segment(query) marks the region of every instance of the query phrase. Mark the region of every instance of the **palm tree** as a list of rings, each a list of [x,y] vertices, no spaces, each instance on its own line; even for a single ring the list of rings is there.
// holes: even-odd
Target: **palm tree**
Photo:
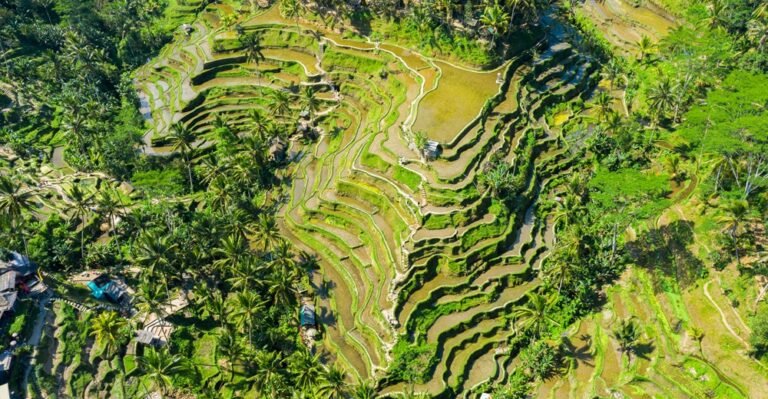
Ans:
[[[295,21],[297,30],[299,26],[298,21],[302,7],[301,0],[280,0],[280,10],[282,15],[286,18],[293,18]]]
[[[361,380],[353,387],[351,394],[354,399],[374,399],[376,396],[376,389],[370,381],[366,380]]]
[[[261,213],[258,218],[256,225],[253,230],[254,230],[255,239],[263,244],[264,251],[267,251],[275,246],[280,240],[278,228],[273,215],[269,215],[265,213]]]
[[[291,112],[290,103],[290,97],[285,91],[280,90],[276,91],[273,91],[271,95],[272,99],[273,108],[272,109],[273,115],[281,118],[286,119],[290,116]]]
[[[110,230],[117,234],[116,224],[117,222],[117,217],[121,212],[124,207],[120,194],[114,187],[108,186],[98,192],[96,198],[96,205],[99,212],[104,216],[106,216],[109,223]]]
[[[163,279],[167,294],[170,299],[170,295],[168,289],[170,275],[177,256],[176,251],[178,245],[170,243],[169,235],[160,235],[153,231],[147,231],[139,236],[134,247],[133,261],[144,269],[148,276],[159,276]]]
[[[26,256],[28,252],[27,242],[21,227],[25,213],[34,213],[35,202],[37,197],[37,193],[36,189],[29,187],[23,187],[19,179],[4,175],[0,175],[0,223],[21,235]]]
[[[120,316],[117,312],[111,311],[101,313],[93,319],[91,335],[96,337],[97,341],[103,343],[108,356],[112,355],[117,347],[117,345],[123,336],[124,329],[127,325],[127,321]]]
[[[263,55],[260,41],[261,37],[255,33],[251,32],[246,34],[241,35],[239,39],[241,44],[242,44],[245,52],[247,62],[254,63],[258,66],[260,62],[265,59],[264,55]]]
[[[233,290],[246,291],[252,289],[257,284],[263,283],[260,276],[264,268],[264,265],[260,263],[260,260],[254,257],[249,257],[242,261],[237,263],[234,267],[230,269],[231,276],[226,281],[230,283]]]
[[[317,391],[320,397],[326,399],[339,399],[344,398],[348,391],[347,386],[345,373],[334,366],[325,369],[322,379]]]
[[[489,5],[484,8],[483,13],[480,18],[480,22],[491,32],[493,39],[494,44],[497,39],[505,34],[510,22],[510,16],[499,4],[497,0],[493,5]]]
[[[598,114],[598,121],[603,121],[612,109],[613,100],[611,96],[607,92],[601,91],[597,96],[595,100],[595,104],[597,108]]]
[[[160,391],[161,395],[164,396],[170,386],[171,387],[174,376],[183,372],[188,369],[184,362],[182,357],[178,355],[171,355],[167,349],[158,350],[151,347],[145,349],[143,356],[139,358],[140,369],[147,378],[155,384]]]
[[[542,331],[550,324],[558,324],[550,315],[552,309],[558,297],[552,296],[547,297],[534,291],[527,294],[527,300],[524,305],[518,306],[513,310],[513,316],[523,330],[532,331],[537,336],[541,335]]]
[[[235,372],[235,366],[237,362],[243,354],[243,346],[234,333],[225,329],[222,329],[217,336],[217,342],[216,349],[220,355],[227,359],[228,367],[230,371],[230,382],[234,380]]]
[[[621,76],[622,69],[620,64],[615,58],[611,58],[605,66],[603,73],[604,77],[610,81],[610,91],[613,91],[615,85],[615,81]]]
[[[295,379],[296,387],[305,392],[311,392],[318,383],[322,372],[322,367],[319,354],[312,354],[303,346],[298,350],[289,358],[288,368]]]
[[[253,387],[265,397],[267,392],[270,398],[275,398],[280,397],[279,395],[285,388],[284,364],[281,352],[266,351],[262,350],[257,352],[255,359],[257,366],[257,372],[248,380],[255,383]]]
[[[145,314],[142,323],[145,323],[151,314],[156,313],[161,320],[166,316],[162,312],[163,306],[168,298],[167,295],[167,291],[159,284],[147,277],[142,279],[134,296],[137,309],[139,312]]]
[[[651,54],[655,46],[651,38],[644,34],[641,39],[636,43],[639,52],[638,55],[638,60],[642,62]]]
[[[266,131],[268,124],[267,118],[263,114],[261,110],[257,108],[254,108],[249,111],[248,115],[252,122],[254,127],[255,136],[261,140],[265,140],[264,134]]]
[[[248,338],[249,346],[252,346],[253,327],[254,321],[264,308],[264,303],[260,297],[255,293],[251,291],[245,291],[235,294],[232,305],[233,308],[232,315],[239,325],[243,326],[247,326]]]
[[[734,255],[739,265],[740,263],[740,257],[738,239],[743,231],[743,223],[747,218],[749,211],[749,203],[745,200],[733,200],[725,206],[726,214],[718,218],[719,223],[724,224],[724,228],[731,240],[734,246]]]
[[[731,12],[728,2],[724,0],[712,0],[708,7],[709,15],[707,19],[710,28],[713,29],[720,27],[728,23],[728,16]]]
[[[629,318],[620,320],[618,326],[613,331],[613,337],[618,341],[619,347],[619,351],[626,354],[631,361],[631,353],[637,349],[638,342],[641,335],[641,331],[639,326],[633,318]]]
[[[552,282],[556,282],[558,286],[558,295],[561,293],[562,285],[570,283],[574,275],[574,271],[573,264],[568,261],[566,257],[552,257],[554,258],[549,258],[544,269],[544,274],[547,279]]]
[[[652,110],[656,121],[659,116],[664,116],[672,108],[674,101],[674,88],[671,82],[668,78],[664,78],[655,86],[650,89],[647,96],[649,108]]]
[[[221,239],[218,247],[213,249],[213,254],[216,258],[213,263],[214,267],[224,273],[236,270],[239,264],[249,257],[251,256],[247,243],[241,234],[231,234]]]
[[[211,316],[215,320],[219,323],[222,328],[225,325],[226,317],[229,313],[229,309],[226,301],[220,291],[215,291],[207,299],[204,304],[204,312]]]
[[[75,219],[79,220],[80,226],[81,261],[85,266],[86,260],[84,252],[84,234],[86,227],[86,222],[91,211],[91,206],[93,202],[93,194],[88,192],[82,188],[80,184],[73,184],[70,189],[66,191],[66,194],[69,198],[72,204],[72,213],[70,219],[70,223]]]
[[[319,109],[320,103],[316,96],[315,97],[315,92],[312,86],[305,86],[303,91],[304,97],[303,95],[303,100],[305,107],[309,114],[310,120]]]
[[[196,137],[192,131],[180,122],[176,122],[171,127],[171,132],[168,136],[172,147],[172,151],[181,153],[185,163],[187,171],[189,184],[189,189],[190,193],[194,191],[192,172],[192,167],[190,159],[190,155],[196,147],[195,145]]]
[[[266,282],[270,296],[278,307],[284,307],[294,305],[296,300],[296,290],[294,286],[297,277],[287,272],[283,269],[276,269],[269,277]]]

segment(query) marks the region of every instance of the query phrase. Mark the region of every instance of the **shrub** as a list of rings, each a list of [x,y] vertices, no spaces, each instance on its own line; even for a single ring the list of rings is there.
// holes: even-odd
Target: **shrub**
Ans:
[[[183,183],[184,181],[178,169],[166,169],[164,170],[156,170],[142,171],[134,173],[132,179],[133,185],[138,188],[151,194],[158,195],[170,196],[182,194],[184,191]]]
[[[759,359],[764,357],[768,352],[768,305],[762,304],[758,309],[755,315],[751,320],[750,325],[752,332],[749,340],[750,342],[752,354]]]
[[[530,391],[530,380],[523,372],[517,369],[510,376],[506,385],[500,387],[494,392],[493,397],[495,399],[527,399]]]
[[[553,347],[543,342],[538,342],[522,351],[521,358],[523,367],[529,372],[532,377],[538,380],[544,380],[553,374],[559,362],[557,350]]]

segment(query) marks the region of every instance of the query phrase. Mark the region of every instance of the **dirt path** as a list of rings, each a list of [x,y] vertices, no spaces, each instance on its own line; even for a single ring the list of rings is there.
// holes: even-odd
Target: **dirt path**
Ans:
[[[749,343],[736,332],[728,321],[725,314],[721,308],[716,302],[709,292],[708,288],[711,283],[716,280],[712,279],[705,283],[703,287],[704,294],[710,302],[716,309],[720,316],[721,321],[731,334],[736,338],[747,348],[749,348]]]
[[[27,343],[33,347],[32,357],[24,373],[24,377],[22,383],[22,392],[27,392],[27,388],[30,374],[36,363],[36,359],[40,340],[45,323],[48,311],[46,307],[52,295],[51,291],[47,291],[38,301],[38,314],[31,334],[27,342]]]

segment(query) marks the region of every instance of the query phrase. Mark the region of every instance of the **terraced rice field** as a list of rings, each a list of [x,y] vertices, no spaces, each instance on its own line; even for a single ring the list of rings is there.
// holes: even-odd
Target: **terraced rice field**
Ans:
[[[243,30],[260,35],[263,59],[249,64],[241,49],[231,46],[233,33],[223,28],[211,29],[197,22],[191,36],[136,73],[137,88],[150,103],[153,128],[146,134],[147,151],[165,151],[150,145],[166,135],[171,124],[179,121],[197,132],[202,147],[208,143],[217,116],[231,124],[246,126],[248,109],[269,109],[265,98],[277,92],[288,93],[294,110],[300,110],[299,94],[302,86],[313,86],[321,103],[315,119],[325,134],[309,145],[296,140],[289,145],[294,158],[292,188],[278,215],[281,231],[299,248],[318,255],[322,269],[313,276],[319,295],[318,315],[323,326],[322,348],[354,377],[381,377],[392,360],[391,349],[398,340],[424,339],[437,347],[430,380],[414,387],[433,396],[454,397],[476,393],[472,388],[487,380],[500,381],[513,361],[504,351],[516,337],[502,316],[540,284],[536,272],[554,239],[549,221],[535,218],[538,195],[556,190],[554,178],[568,173],[578,152],[547,126],[542,117],[549,106],[588,94],[596,83],[597,65],[566,42],[552,37],[543,37],[536,50],[519,54],[494,71],[476,71],[427,57],[392,44],[348,40],[282,19],[274,8],[242,24]],[[494,156],[514,164],[525,145],[531,146],[534,167],[525,184],[523,199],[510,211],[477,184],[477,175]],[[441,157],[426,163],[410,144],[411,131],[420,130],[443,145]],[[386,395],[406,390],[401,383],[381,387]]]
[[[761,381],[766,373],[764,366],[746,355],[747,344],[731,333],[721,319],[716,303],[725,299],[719,290],[709,287],[713,301],[708,300],[704,292],[705,286],[692,287],[682,292],[672,283],[663,284],[666,289],[658,289],[654,283],[659,277],[639,268],[627,272],[619,284],[608,291],[608,302],[603,311],[576,324],[565,334],[563,341],[572,358],[564,375],[549,380],[540,385],[535,396],[541,398],[581,398],[610,394],[616,397],[631,398],[661,397],[666,398],[765,398],[765,387],[758,383],[743,384],[748,381]],[[633,317],[644,326],[640,350],[630,359],[616,350],[616,342],[610,334],[617,320]],[[700,344],[691,334],[695,327],[704,332]],[[733,318],[733,314],[726,314],[725,319]],[[723,311],[731,307],[722,306]],[[735,326],[738,321],[730,320]]]

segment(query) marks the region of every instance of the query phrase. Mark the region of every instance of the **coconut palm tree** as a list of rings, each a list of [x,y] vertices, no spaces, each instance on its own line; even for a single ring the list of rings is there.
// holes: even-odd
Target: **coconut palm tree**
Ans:
[[[109,229],[115,234],[115,238],[117,241],[117,217],[122,214],[122,211],[125,207],[120,194],[114,186],[107,186],[97,192],[96,199],[95,201],[97,210],[103,217],[106,217],[109,224]]]
[[[673,107],[674,101],[674,86],[668,78],[664,78],[656,85],[650,88],[647,96],[649,108],[654,111],[655,120],[667,114],[669,110]]]
[[[268,121],[261,110],[262,109],[254,108],[249,110],[248,116],[250,118],[254,128],[255,137],[257,137],[263,141],[266,139],[264,135],[267,129],[268,125]]]
[[[749,213],[749,203],[745,200],[733,200],[725,205],[726,213],[718,218],[718,221],[724,225],[724,229],[732,241],[734,249],[734,256],[736,259],[738,264],[740,264],[740,257],[738,239],[743,232],[743,225]]]
[[[275,305],[279,307],[294,306],[297,298],[297,293],[294,287],[296,283],[296,277],[283,269],[276,269],[267,279],[265,283],[268,288],[268,292],[270,296],[274,301]]]
[[[223,328],[227,320],[226,318],[229,313],[229,307],[221,292],[217,290],[212,293],[207,299],[204,304],[204,312],[218,322],[222,328]]]
[[[598,121],[605,121],[606,117],[612,110],[613,100],[610,94],[606,92],[602,91],[595,97],[595,105],[597,109],[598,113]]]
[[[487,5],[484,9],[479,21],[489,30],[493,38],[495,44],[497,39],[505,34],[510,22],[510,15],[504,11],[503,7],[499,5],[498,0],[492,5]]]
[[[292,111],[290,105],[291,100],[289,95],[287,92],[280,90],[276,91],[273,91],[271,95],[272,103],[272,112],[274,116],[284,119],[289,119],[290,115]]]
[[[311,86],[305,86],[303,93],[303,101],[305,108],[309,114],[311,120],[315,114],[320,107],[320,103],[315,94],[315,89]]]
[[[321,398],[328,399],[343,399],[348,392],[348,387],[346,381],[346,375],[342,370],[331,365],[330,367],[326,368],[322,376],[320,385],[318,387],[317,393]]]
[[[231,286],[233,290],[244,291],[252,289],[257,285],[265,283],[264,282],[261,277],[264,267],[259,258],[252,257],[248,257],[242,261],[237,263],[230,271],[231,277],[227,278],[227,281]]]
[[[180,355],[171,355],[167,348],[159,350],[151,347],[145,349],[143,356],[139,357],[139,365],[142,372],[149,380],[153,382],[163,397],[171,385],[175,376],[189,369]]]
[[[91,207],[93,203],[93,194],[83,189],[80,184],[74,184],[65,192],[71,203],[72,212],[70,218],[70,224],[73,220],[77,219],[80,225],[81,262],[85,265],[86,263],[86,258],[84,252],[84,234],[86,227],[86,222],[91,212]]]
[[[558,288],[558,295],[560,294],[564,283],[566,285],[572,281],[574,274],[574,267],[573,263],[569,262],[566,257],[558,256],[560,257],[552,257],[548,259],[544,268],[544,276],[548,281],[556,283]]]
[[[253,229],[256,241],[261,242],[263,246],[263,250],[267,251],[272,248],[281,240],[276,222],[273,215],[270,215],[263,213],[258,216],[257,222]]]
[[[213,263],[214,267],[223,273],[227,274],[236,269],[240,263],[249,258],[251,254],[247,243],[241,234],[231,234],[222,238],[218,247],[213,249],[213,254],[216,258]]]
[[[262,52],[261,39],[260,35],[253,32],[248,33],[244,34],[239,37],[240,42],[243,46],[247,62],[256,64],[258,66],[265,57]]]
[[[298,20],[303,7],[303,5],[300,0],[280,0],[280,12],[285,18],[294,19],[296,24],[297,30],[299,27]]]
[[[260,297],[255,293],[251,291],[245,291],[234,294],[234,298],[231,303],[232,309],[232,315],[239,325],[247,328],[249,347],[252,347],[253,326],[255,321],[264,308],[264,303]]]
[[[293,376],[297,388],[302,391],[307,392],[312,392],[318,383],[323,371],[319,354],[313,354],[303,346],[292,355],[288,362],[288,368]]]
[[[357,384],[352,388],[351,396],[355,399],[374,399],[376,396],[376,390],[372,383],[368,380],[359,380]]]
[[[168,235],[162,235],[154,231],[145,231],[139,237],[134,248],[134,252],[133,259],[135,263],[145,268],[149,275],[155,275],[166,272],[172,265],[176,257],[177,244],[171,243]]]
[[[182,156],[186,166],[189,184],[189,191],[190,193],[194,191],[194,185],[192,174],[192,167],[190,157],[196,147],[195,144],[197,138],[193,132],[183,124],[179,122],[172,124],[170,133],[168,136],[173,152],[179,152]]]
[[[284,374],[285,369],[284,360],[280,352],[275,352],[264,350],[256,352],[255,361],[257,368],[256,373],[247,380],[254,382],[254,389],[261,393],[262,397],[277,398],[285,390],[286,384],[286,378]]]
[[[516,307],[512,313],[515,319],[522,329],[526,331],[531,331],[536,336],[540,336],[544,329],[549,325],[558,323],[550,316],[553,307],[558,298],[552,295],[546,296],[540,294],[534,291],[527,294],[527,301],[522,305]]]
[[[101,313],[93,319],[91,327],[92,328],[91,335],[96,337],[97,341],[104,345],[108,357],[113,354],[119,342],[124,337],[124,330],[127,325],[127,321],[120,316],[117,312],[111,311]]]
[[[636,43],[638,50],[638,60],[642,62],[653,52],[655,45],[650,37],[643,35],[641,39]]]
[[[610,81],[610,91],[613,91],[615,85],[615,81],[621,76],[622,70],[621,64],[617,60],[616,58],[611,58],[605,66],[602,73],[604,77]]]
[[[25,251],[25,255],[28,255],[28,250],[26,238],[24,235],[22,226],[25,213],[34,213],[37,196],[37,189],[30,187],[24,187],[19,178],[5,175],[0,175],[0,223],[5,226],[9,227],[12,231],[21,235]]]
[[[619,351],[626,354],[631,361],[631,355],[637,348],[641,334],[641,331],[639,326],[633,318],[629,318],[620,320],[618,326],[613,329],[613,336],[617,341],[619,345]]]
[[[221,329],[216,337],[216,343],[217,341],[216,349],[219,355],[223,357],[227,360],[227,365],[230,371],[230,382],[234,380],[235,372],[235,366],[238,360],[240,360],[243,355],[244,348],[241,342],[233,332],[226,329]]]
[[[153,312],[162,320],[166,315],[162,313],[163,306],[168,299],[167,292],[162,286],[149,278],[143,278],[138,286],[136,293],[134,297],[136,307],[139,313],[144,313],[144,318],[142,322],[144,324]]]

